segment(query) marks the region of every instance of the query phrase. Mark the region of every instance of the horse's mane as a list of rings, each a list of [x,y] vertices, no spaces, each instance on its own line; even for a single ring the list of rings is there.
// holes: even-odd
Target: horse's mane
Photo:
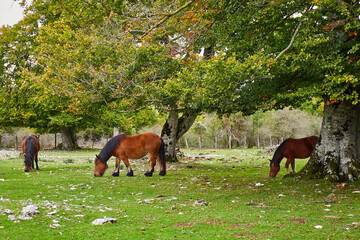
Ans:
[[[28,137],[27,138],[25,142],[25,164],[28,166],[32,164],[32,160],[35,154],[35,149],[34,144],[35,146],[34,138],[37,137],[31,134],[26,136]]]
[[[100,160],[102,163],[106,163],[110,157],[111,157],[113,153],[115,148],[120,144],[121,138],[126,139],[126,135],[125,134],[121,134],[114,137],[109,140],[102,149],[99,155],[98,156]]]
[[[285,143],[290,139],[287,139],[283,141],[276,150],[271,161],[272,163],[276,164],[280,164],[279,160],[282,158],[283,151]]]

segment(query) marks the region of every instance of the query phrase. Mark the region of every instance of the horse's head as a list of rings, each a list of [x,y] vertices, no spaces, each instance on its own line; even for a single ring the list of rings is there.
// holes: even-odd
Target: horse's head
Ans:
[[[101,177],[104,173],[108,167],[107,163],[105,163],[101,162],[101,161],[98,155],[96,155],[95,162],[94,176],[97,177]]]
[[[32,159],[30,155],[28,154],[27,156],[26,153],[24,153],[24,157],[25,161],[24,160],[25,166],[25,172],[29,172],[31,170],[32,166]]]
[[[276,177],[276,176],[280,170],[280,165],[276,165],[273,161],[270,160],[270,171],[269,176],[272,177]]]

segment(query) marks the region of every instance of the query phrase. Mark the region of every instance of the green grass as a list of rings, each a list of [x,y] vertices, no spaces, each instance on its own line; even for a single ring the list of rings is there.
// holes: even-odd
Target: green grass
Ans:
[[[339,189],[336,183],[330,183],[319,180],[296,180],[292,178],[283,178],[286,172],[283,165],[279,174],[275,179],[268,178],[268,166],[271,155],[256,149],[234,150],[221,150],[205,149],[201,150],[184,150],[185,154],[180,163],[168,163],[168,171],[166,177],[158,177],[158,170],[152,178],[142,176],[149,165],[145,160],[131,161],[135,176],[131,178],[125,176],[126,172],[122,170],[119,177],[111,177],[114,164],[113,157],[109,162],[109,168],[102,178],[93,178],[93,167],[94,155],[99,152],[90,150],[73,152],[53,151],[40,151],[40,171],[24,172],[23,160],[18,158],[18,154],[2,154],[0,162],[0,186],[0,239],[185,239],[359,239],[360,211],[359,193],[352,193],[360,189],[360,183],[347,184],[344,189]],[[40,213],[31,220],[8,220],[8,215],[2,215],[5,209],[11,209],[16,216],[21,215],[22,208],[31,204],[38,206]],[[95,219],[105,217],[118,218],[116,223],[97,226],[91,224]],[[307,160],[296,160],[297,169],[301,169]],[[206,201],[204,205],[195,204],[200,200]],[[316,229],[315,225],[321,225],[323,229]],[[332,192],[336,198],[330,199]]]

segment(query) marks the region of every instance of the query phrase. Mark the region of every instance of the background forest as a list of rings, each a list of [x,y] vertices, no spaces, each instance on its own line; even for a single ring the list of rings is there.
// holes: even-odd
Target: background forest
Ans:
[[[250,116],[244,116],[240,113],[234,114],[228,117],[224,117],[220,118],[215,115],[205,115],[198,117],[190,130],[179,141],[179,147],[188,148],[223,148],[246,147],[269,147],[279,144],[287,138],[299,138],[314,135],[318,135],[320,131],[321,121],[321,116],[317,115],[313,115],[305,111],[286,108],[282,110],[264,112],[259,112]]]
[[[189,130],[179,141],[177,147],[184,148],[223,148],[256,147],[261,148],[275,146],[287,138],[299,138],[312,135],[318,135],[320,131],[321,121],[321,114],[304,110],[286,108],[282,110],[276,110],[264,112],[258,112],[250,116],[244,116],[240,113],[230,115],[221,117],[215,114],[206,114],[199,116]],[[89,148],[102,148],[109,138],[114,135],[113,129],[108,128],[105,132],[94,129],[87,129],[82,131],[77,134],[77,140],[80,147]],[[16,147],[16,136],[20,142],[21,137],[29,133],[36,133],[36,129],[3,128],[0,132],[0,147],[11,148]],[[41,134],[40,141],[43,148],[48,148],[61,147],[61,139],[60,134],[56,134],[57,140],[54,134]],[[160,134],[164,119],[159,118],[157,122],[150,126],[137,130],[133,129],[133,134],[140,133],[148,131]],[[116,130],[121,132],[120,128]]]

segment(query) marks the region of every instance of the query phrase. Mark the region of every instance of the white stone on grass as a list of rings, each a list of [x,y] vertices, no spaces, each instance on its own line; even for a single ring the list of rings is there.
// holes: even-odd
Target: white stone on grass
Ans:
[[[116,223],[117,221],[117,219],[115,218],[111,218],[105,217],[103,218],[94,220],[92,223],[92,225],[102,225],[106,223]]]

